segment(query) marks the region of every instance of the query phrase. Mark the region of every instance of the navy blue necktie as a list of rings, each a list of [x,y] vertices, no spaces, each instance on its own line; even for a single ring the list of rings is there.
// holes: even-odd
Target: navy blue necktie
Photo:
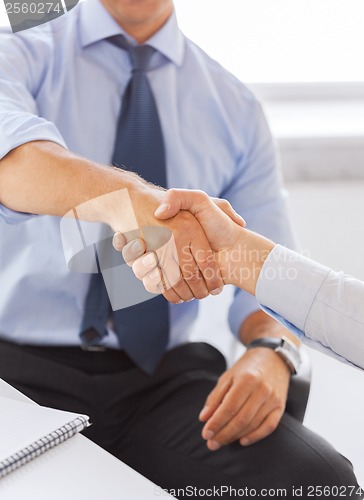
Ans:
[[[138,173],[146,180],[163,187],[167,186],[164,142],[156,104],[146,73],[150,59],[155,50],[149,46],[131,46],[122,35],[109,38],[110,42],[128,52],[132,66],[132,75],[124,94],[118,123],[113,156],[113,164]],[[101,272],[92,276],[86,300],[84,317],[81,336],[83,343],[96,344],[105,333],[105,326],[108,319],[112,319],[121,347],[142,370],[152,374],[163,355],[167,346],[169,330],[169,315],[168,304],[162,295],[133,306],[112,312]]]

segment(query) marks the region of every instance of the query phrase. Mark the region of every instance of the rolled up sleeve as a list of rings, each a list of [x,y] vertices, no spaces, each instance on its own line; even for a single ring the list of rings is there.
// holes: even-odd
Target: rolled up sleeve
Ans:
[[[20,34],[13,34],[6,29],[0,29],[0,160],[15,148],[29,142],[41,140],[54,142],[66,148],[65,141],[55,125],[51,122],[39,116],[36,98],[44,79],[51,56],[50,45],[43,40],[36,41],[36,33],[24,35]],[[15,223],[30,219],[33,215],[14,212],[3,206],[0,206],[0,220],[9,223]]]

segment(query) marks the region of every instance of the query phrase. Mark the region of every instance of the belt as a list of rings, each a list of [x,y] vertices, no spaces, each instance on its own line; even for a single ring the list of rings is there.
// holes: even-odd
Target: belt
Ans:
[[[97,345],[93,346],[75,345],[70,346],[17,344],[0,338],[0,358],[3,356],[10,359],[14,351],[17,355],[22,352],[28,355],[35,355],[34,363],[37,363],[37,357],[69,366],[91,374],[102,374],[119,372],[124,370],[128,370],[136,366],[133,362],[123,350],[118,350]]]
[[[83,341],[84,342],[80,344],[80,348],[85,351],[94,352],[104,352],[108,349],[106,347],[99,344],[98,343],[100,340],[100,336],[97,331],[92,328],[91,328],[81,333],[81,336],[80,336]]]

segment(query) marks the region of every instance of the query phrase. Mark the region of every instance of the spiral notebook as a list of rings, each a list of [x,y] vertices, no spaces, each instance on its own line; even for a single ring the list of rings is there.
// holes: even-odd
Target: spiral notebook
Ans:
[[[15,400],[0,396],[0,478],[9,473],[76,434],[90,425],[88,416],[45,407]]]

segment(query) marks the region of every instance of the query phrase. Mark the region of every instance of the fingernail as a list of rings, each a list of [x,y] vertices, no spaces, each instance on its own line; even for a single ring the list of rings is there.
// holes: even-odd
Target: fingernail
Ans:
[[[142,243],[140,239],[137,239],[133,242],[132,247],[132,251],[135,253],[139,253],[143,251],[144,249]]]
[[[153,253],[150,253],[143,258],[142,262],[143,266],[148,267],[149,267],[156,264],[155,258]]]
[[[204,430],[202,434],[202,437],[206,440],[211,440],[213,437],[214,436],[214,432],[210,430],[206,430],[206,431]]]
[[[177,302],[177,304],[181,304],[185,301],[181,300]]]
[[[208,411],[208,406],[204,406],[199,415],[199,419],[202,419],[207,415]]]
[[[240,444],[243,446],[245,446],[249,445],[249,441],[248,439],[244,439],[244,438],[240,440]]]
[[[215,451],[219,449],[220,448],[220,444],[218,442],[214,441],[210,441],[208,444],[208,446],[211,451]]]
[[[114,247],[118,248],[116,249],[122,248],[122,247],[124,244],[124,238],[122,234],[120,233],[115,233],[114,238],[113,236],[113,241]]]
[[[211,295],[217,295],[221,294],[221,293],[223,290],[223,288],[217,288],[210,292]]]
[[[161,204],[156,210],[154,215],[157,216],[162,214],[167,211],[170,207],[170,205],[168,204]]]

